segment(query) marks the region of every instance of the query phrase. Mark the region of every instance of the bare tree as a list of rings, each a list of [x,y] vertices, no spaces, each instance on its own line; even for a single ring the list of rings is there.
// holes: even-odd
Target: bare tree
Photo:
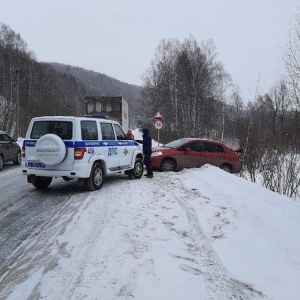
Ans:
[[[299,181],[300,171],[299,154],[293,150],[288,152],[278,153],[278,151],[270,149],[266,151],[262,159],[262,162],[260,170],[262,177],[262,184],[267,188],[273,191],[287,196],[293,198],[299,197],[300,187],[300,179]]]
[[[284,61],[287,75],[286,77],[286,81],[289,87],[290,95],[293,102],[295,108],[299,110],[300,106],[300,13],[298,13],[294,20],[293,24],[291,26],[289,33],[287,46],[285,50]]]
[[[221,63],[216,60],[216,49],[211,41],[203,43],[199,46],[196,40],[192,36],[181,44],[177,39],[167,40],[163,40],[159,45],[150,66],[146,72],[144,78],[144,92],[145,106],[152,110],[151,115],[153,115],[153,110],[158,109],[162,112],[167,120],[165,130],[169,131],[170,135],[175,132],[177,136],[209,136],[218,132],[220,127],[219,120],[220,93],[217,90],[227,75],[224,71]]]
[[[218,79],[218,83],[220,83],[216,85],[216,96],[221,102],[221,108],[222,118],[221,125],[222,123],[221,132],[221,141],[224,141],[225,127],[227,112],[229,104],[234,93],[233,88],[232,80],[230,75],[224,72],[223,67],[224,66],[219,66],[219,69],[217,73]]]
[[[267,110],[268,118],[266,118],[266,125],[268,125],[267,122],[270,121],[270,125],[271,132],[270,136],[272,137],[273,147],[274,149],[278,147],[283,141],[285,133],[284,129],[285,122],[285,118],[290,105],[290,101],[287,95],[287,88],[285,82],[282,80],[279,84],[275,85],[270,91],[270,93],[264,96],[264,104]]]

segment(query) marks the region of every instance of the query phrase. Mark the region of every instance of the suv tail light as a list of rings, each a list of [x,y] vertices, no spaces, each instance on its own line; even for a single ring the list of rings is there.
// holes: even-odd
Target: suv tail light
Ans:
[[[26,147],[22,146],[21,154],[22,158],[25,158],[25,148]]]
[[[75,148],[74,151],[74,158],[78,160],[79,160],[83,159],[84,155],[85,152],[87,151],[86,148]]]

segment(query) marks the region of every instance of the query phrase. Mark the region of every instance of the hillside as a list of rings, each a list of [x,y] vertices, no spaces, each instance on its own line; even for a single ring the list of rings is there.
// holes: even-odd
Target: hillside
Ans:
[[[72,76],[85,86],[88,95],[99,96],[122,96],[129,104],[130,115],[131,113],[133,118],[139,114],[140,104],[139,102],[141,97],[142,87],[125,83],[101,73],[98,73],[91,70],[87,70],[79,67],[67,65],[56,63],[50,63],[51,66],[61,73],[64,73]]]

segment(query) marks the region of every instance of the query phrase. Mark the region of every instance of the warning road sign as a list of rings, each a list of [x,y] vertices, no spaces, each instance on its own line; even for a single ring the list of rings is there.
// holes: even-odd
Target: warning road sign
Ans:
[[[154,119],[163,119],[163,116],[162,115],[158,110],[156,114],[155,113]]]

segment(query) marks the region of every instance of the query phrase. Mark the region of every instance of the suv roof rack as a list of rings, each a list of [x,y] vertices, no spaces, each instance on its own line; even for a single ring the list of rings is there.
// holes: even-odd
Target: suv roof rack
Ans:
[[[94,118],[109,119],[108,115],[84,115],[84,117]]]

